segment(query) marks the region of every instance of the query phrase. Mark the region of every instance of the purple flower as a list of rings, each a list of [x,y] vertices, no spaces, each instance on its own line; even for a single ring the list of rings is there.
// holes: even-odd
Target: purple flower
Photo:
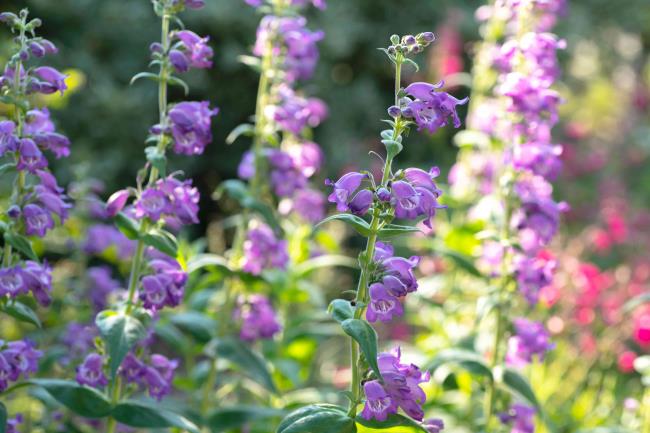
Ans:
[[[43,352],[35,349],[35,345],[30,340],[18,340],[7,343],[6,348],[0,351],[0,355],[10,367],[9,373],[6,377],[11,381],[17,381],[21,376],[25,379],[28,379],[30,374],[37,372],[39,359],[43,356]],[[0,373],[0,381],[2,381],[2,373]]]
[[[403,308],[399,299],[392,295],[384,285],[380,283],[374,283],[369,286],[370,301],[366,313],[367,320],[372,323],[377,321],[388,322],[395,316],[401,316],[403,313]]]
[[[68,75],[64,75],[54,68],[45,66],[41,67],[35,68],[33,72],[41,81],[36,80],[35,86],[35,90],[44,94],[51,94],[58,91],[62,94],[67,88],[65,81]]]
[[[0,269],[0,297],[9,296],[10,298],[14,298],[19,295],[28,293],[29,289],[26,285],[23,277],[22,268],[19,266],[13,266],[15,267],[3,268]]]
[[[102,388],[108,384],[108,380],[103,371],[104,363],[103,357],[95,353],[90,353],[85,359],[82,364],[77,367],[76,381],[80,384],[89,386],[95,388]]]
[[[210,109],[208,101],[200,102],[182,102],[175,105],[169,112],[169,116],[174,143],[174,152],[187,155],[198,154],[202,154],[205,148],[212,141],[211,126],[211,117],[216,116],[219,111],[218,108]]]
[[[531,306],[535,305],[538,302],[540,290],[553,282],[553,275],[558,262],[547,254],[539,254],[535,257],[528,257],[523,255],[519,255],[514,258],[514,268],[519,290]]]
[[[315,98],[305,98],[296,94],[290,86],[282,85],[278,91],[279,101],[277,105],[270,107],[270,111],[273,118],[280,128],[295,135],[300,135],[305,127],[315,128],[327,117],[328,113],[326,104],[322,100]]]
[[[324,195],[319,191],[309,188],[305,188],[297,191],[293,198],[293,211],[306,221],[315,224],[324,218],[325,214],[325,205],[326,203]]]
[[[22,273],[23,279],[27,287],[32,293],[39,304],[43,306],[48,306],[51,302],[50,294],[52,287],[52,282],[51,267],[45,262],[42,264],[32,261],[25,261]]]
[[[499,414],[499,418],[503,424],[512,424],[512,428],[510,433],[534,433],[535,427],[534,419],[536,412],[535,408],[519,403],[515,403],[509,408],[508,412]]]
[[[244,0],[246,4],[247,4],[254,7],[258,7],[262,5],[264,1],[260,0]]]
[[[160,400],[171,391],[171,386],[173,379],[175,370],[178,366],[178,361],[174,360],[170,360],[164,356],[159,354],[152,354],[150,360],[152,365],[145,367],[142,377],[142,380],[147,388],[150,396],[159,400]]]
[[[181,55],[186,56],[186,63],[189,67],[200,68],[210,68],[212,65],[213,49],[207,45],[209,37],[202,38],[193,32],[188,30],[184,30],[177,32],[175,36],[180,40],[182,50]],[[179,72],[186,72],[183,70],[179,70]]]
[[[273,44],[272,49],[272,54],[283,58],[286,77],[289,81],[308,79],[312,76],[319,57],[317,44],[324,36],[322,31],[313,32],[306,28],[306,19],[300,16],[292,17],[279,17],[267,14],[261,21],[257,31],[257,37],[253,52],[256,56],[263,56],[269,43]]]
[[[522,367],[532,362],[535,356],[541,361],[544,359],[545,353],[554,348],[554,344],[550,342],[550,338],[542,323],[530,321],[524,318],[516,318],[513,323],[515,330],[515,335],[509,338],[508,343],[508,348],[506,356],[506,363],[515,367]]]
[[[37,109],[37,108],[27,111],[26,120],[23,131],[27,135],[34,135],[42,133],[55,132],[55,127],[50,118],[50,111],[46,108]]]
[[[562,164],[560,157],[562,150],[562,146],[543,143],[544,142],[532,142],[517,146],[513,149],[513,165],[518,170],[529,170],[535,174],[541,176],[550,181],[555,180],[561,171]]]
[[[436,90],[442,87],[443,83],[433,84],[422,82],[417,82],[408,86],[405,90],[408,95],[414,98],[401,113],[406,117],[413,118],[418,126],[418,130],[425,129],[432,133],[438,129],[448,124],[448,118],[452,117],[454,127],[459,128],[461,123],[456,111],[456,106],[467,104],[468,98],[460,100],[444,92],[437,92]]]
[[[184,289],[187,279],[187,275],[175,260],[166,258],[152,260],[149,265],[155,273],[145,276],[141,279],[142,289],[140,293],[140,297],[143,301],[144,308],[154,311],[158,311],[166,306],[173,307],[178,306],[182,301],[184,294]]]
[[[357,216],[361,216],[366,214],[373,202],[374,198],[373,194],[370,190],[364,189],[356,194],[348,204],[350,212]]]
[[[418,284],[413,271],[419,262],[419,257],[413,256],[408,259],[400,257],[393,256],[393,247],[382,242],[377,242],[374,259],[378,264],[381,281],[392,296],[400,297],[417,290]]]
[[[61,221],[64,221],[68,215],[68,210],[73,206],[65,200],[69,199],[64,193],[64,189],[58,186],[56,179],[51,173],[39,169],[36,173],[42,183],[34,187],[34,190],[32,194],[28,195],[28,199],[34,199],[49,212],[58,216]]]
[[[438,203],[438,199],[442,193],[435,183],[434,179],[439,175],[439,169],[436,167],[432,167],[429,172],[415,168],[411,168],[404,170],[404,180],[392,182],[390,187],[392,196],[391,203],[395,208],[395,214],[398,218],[415,219],[421,216],[425,216],[424,223],[427,227],[431,228],[431,220],[435,215],[437,210],[446,207]]]
[[[115,227],[107,224],[97,224],[90,227],[87,232],[85,241],[83,245],[83,250],[89,254],[100,254],[105,253],[108,249],[112,247],[116,248],[118,257],[127,260],[132,256],[135,249],[135,241],[130,240]]]
[[[539,79],[522,74],[518,72],[513,72],[506,75],[500,85],[498,90],[500,94],[509,98],[509,102],[508,111],[517,113],[521,115],[526,123],[534,125],[547,122],[552,124],[556,123],[558,118],[557,107],[561,100],[559,94],[555,91],[548,88],[548,84]]]
[[[174,49],[169,52],[169,58],[170,62],[177,72],[183,73],[189,71],[189,61],[186,55],[181,51]]]
[[[325,181],[325,185],[333,187],[333,192],[329,195],[328,200],[329,202],[337,204],[337,211],[344,212],[350,210],[349,206],[352,195],[361,185],[362,181],[368,177],[367,174],[356,172],[349,172],[342,176],[338,181],[334,182],[328,179]]]
[[[128,383],[141,383],[141,379],[143,375],[144,371],[146,367],[144,363],[137,358],[136,356],[129,352],[125,357],[120,367],[120,374],[125,378]]]
[[[42,39],[39,41],[33,41],[29,43],[29,48],[31,52],[35,57],[39,58],[44,56],[47,54],[55,54],[59,51],[52,42],[46,39]]]
[[[117,215],[125,206],[130,196],[130,192],[124,189],[115,192],[111,195],[107,201],[106,206],[106,212],[107,216],[111,217]]]
[[[24,420],[22,414],[16,414],[15,417],[7,420],[6,431],[6,433],[19,433],[18,426],[18,424],[22,424]],[[1,389],[1,384],[0,387]]]
[[[443,421],[444,420],[435,418],[430,418],[432,419],[427,419],[423,421],[423,427],[430,433],[439,433],[443,430],[445,426]]]
[[[199,9],[205,6],[205,0],[184,0],[184,3],[187,8],[194,9]]]
[[[303,142],[298,145],[290,147],[287,151],[293,160],[294,166],[297,170],[301,171],[304,177],[309,178],[315,174],[322,166],[324,158],[323,152],[317,144],[313,142]]]
[[[18,149],[20,141],[14,134],[15,130],[15,124],[11,121],[6,120],[4,121],[0,121],[0,156],[4,155],[8,151],[14,152]]]
[[[28,235],[34,235],[40,237],[44,237],[47,231],[54,228],[54,222],[50,213],[41,207],[35,204],[27,204],[22,210],[22,215],[25,226],[25,233]]]
[[[164,192],[154,187],[149,187],[143,191],[139,198],[134,202],[134,216],[140,219],[145,217],[155,222],[159,220],[163,213],[168,212],[169,200]]]
[[[307,179],[295,166],[294,161],[289,154],[281,150],[273,149],[268,151],[267,156],[270,166],[270,182],[276,195],[280,197],[288,197],[294,194],[295,191],[304,188],[307,183]]]
[[[120,283],[116,280],[112,278],[112,273],[110,267],[106,266],[98,266],[88,268],[87,274],[89,285],[89,295],[95,311],[100,311],[106,308],[108,304],[107,301],[109,296],[115,291],[120,288]]]
[[[192,186],[192,180],[187,180],[181,181],[171,175],[163,179],[161,179],[156,183],[156,187],[166,195],[168,203],[168,214],[165,219],[167,224],[184,225],[195,224],[199,222],[197,216],[199,208],[198,204],[200,197],[198,189]]]
[[[237,306],[233,312],[233,319],[240,324],[240,330],[239,335],[241,340],[248,341],[255,341],[261,339],[272,339],[274,335],[281,331],[281,327],[277,319],[276,314],[268,298],[262,295],[252,295],[247,297],[240,297],[237,302]]]
[[[19,157],[18,163],[16,167],[19,170],[26,170],[32,173],[36,173],[37,170],[47,167],[48,163],[34,141],[28,137],[21,139],[18,147]]]
[[[264,269],[286,269],[289,259],[287,245],[287,241],[277,238],[271,228],[264,224],[259,224],[258,226],[249,230],[244,245],[244,257],[242,267],[243,270],[254,275],[260,275]]]
[[[401,364],[401,350],[397,348],[390,353],[381,353],[378,357],[378,365],[383,378],[383,385],[376,381],[367,390],[364,385],[364,391],[369,391],[370,395],[366,394],[366,404],[361,415],[366,419],[376,418],[380,421],[386,419],[387,415],[396,412],[396,408],[400,407],[409,416],[421,422],[424,415],[422,407],[426,400],[426,395],[419,385],[429,381],[430,377],[428,372],[423,374],[415,364]]]
[[[46,107],[41,109],[35,109],[28,111],[24,130],[25,134],[31,136],[35,143],[43,149],[48,149],[52,151],[57,158],[66,157],[70,155],[70,142],[68,138],[60,134],[56,133],[54,125],[50,119],[50,113]]]
[[[387,419],[388,415],[397,413],[398,408],[397,404],[377,380],[369,381],[364,384],[364,392],[366,397],[366,401],[361,416],[367,420],[375,419],[379,421],[384,421]]]
[[[251,151],[246,151],[242,156],[237,172],[239,178],[245,180],[253,178],[255,173],[255,154]]]
[[[60,340],[67,350],[64,356],[60,360],[63,365],[67,365],[73,360],[78,359],[93,349],[97,335],[97,327],[75,322],[69,322]]]

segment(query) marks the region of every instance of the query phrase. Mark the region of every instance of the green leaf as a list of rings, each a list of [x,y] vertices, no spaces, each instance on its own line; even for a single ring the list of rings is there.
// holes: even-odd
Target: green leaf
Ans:
[[[130,83],[130,85],[132,85],[138,80],[142,78],[146,78],[155,81],[159,81],[159,76],[156,74],[148,72],[140,72],[131,78]]]
[[[316,228],[328,222],[336,220],[342,221],[350,225],[360,234],[365,237],[369,236],[371,231],[370,226],[365,220],[355,215],[350,214],[346,213],[339,213],[326,218],[318,223],[315,227]]]
[[[203,343],[210,341],[214,335],[218,325],[216,321],[207,315],[196,311],[188,311],[186,312],[178,313],[171,316],[171,323],[188,332],[197,340]]]
[[[637,307],[641,305],[646,303],[650,303],[650,291],[642,293],[628,300],[623,306],[623,312],[629,312],[633,310]]]
[[[230,268],[227,260],[223,257],[219,256],[215,254],[200,254],[189,259],[187,265],[187,272],[191,273],[200,269],[211,267],[216,267],[222,272],[227,274],[231,274],[234,272]]]
[[[193,423],[186,418],[178,414],[168,410],[142,402],[136,401],[125,401],[116,406],[111,414],[114,419],[121,423],[132,427],[141,428],[150,428],[154,429],[161,428],[170,428],[175,427],[193,433],[200,433],[200,429]]]
[[[120,212],[114,218],[115,223],[118,228],[128,239],[133,240],[137,240],[139,237],[139,224],[134,220],[125,215],[124,213]]]
[[[276,433],[352,433],[356,432],[356,425],[353,419],[349,417],[344,409],[338,406],[324,405],[312,405],[301,408],[287,415],[277,428]]]
[[[106,343],[110,359],[109,366],[111,377],[115,377],[117,371],[120,365],[127,354],[135,344],[146,336],[146,331],[142,323],[134,317],[123,313],[107,310],[99,313],[96,317],[95,323],[99,330],[100,334]]]
[[[20,321],[30,323],[40,328],[42,326],[40,321],[36,313],[31,308],[24,304],[20,302],[14,300],[7,304],[3,309],[4,312]]]
[[[238,428],[247,423],[280,416],[284,415],[284,411],[272,408],[247,405],[236,405],[238,406],[222,407],[212,412],[208,417],[208,425],[213,433],[221,432]]]
[[[409,428],[409,431],[414,431],[428,433],[428,431],[421,424],[414,420],[400,414],[392,414],[384,421],[378,421],[374,419],[368,420],[359,415],[354,420],[359,424],[372,429],[387,429],[395,427],[402,427]]]
[[[338,266],[347,267],[355,269],[358,268],[358,262],[354,259],[347,256],[339,255],[322,255],[320,256],[314,257],[307,260],[294,266],[292,270],[293,275],[298,279],[306,276],[310,273],[317,269],[322,268]]]
[[[541,412],[541,406],[534,392],[527,379],[516,370],[509,368],[505,368],[503,374],[503,382],[507,389],[511,391],[514,394],[524,399],[536,408]]]
[[[252,196],[248,190],[246,184],[239,180],[231,179],[221,183],[213,196],[214,198],[218,199],[225,193],[230,197],[239,202],[242,207],[255,211],[263,217],[269,225],[273,227],[277,231],[281,230],[279,223],[272,208],[263,202]]]
[[[161,229],[154,228],[144,235],[142,238],[145,244],[151,246],[157,250],[173,258],[178,257],[178,247],[176,239],[171,233]]]
[[[238,60],[242,63],[250,67],[255,71],[257,72],[261,72],[261,63],[259,58],[253,56],[241,55],[239,57],[238,55]]]
[[[161,176],[166,176],[167,159],[164,152],[160,150],[157,146],[150,146],[145,148],[145,152],[147,160],[160,172]]]
[[[267,365],[266,361],[259,355],[251,350],[247,344],[235,338],[231,337],[215,340],[214,349],[217,356],[223,358],[227,359],[244,373],[251,376],[257,380],[267,389],[275,393],[277,389]]]
[[[378,236],[380,239],[384,239],[396,236],[407,234],[419,233],[422,231],[418,228],[413,226],[408,226],[392,224],[388,224],[379,231]]]
[[[328,311],[335,320],[340,323],[346,320],[353,318],[354,314],[354,309],[349,301],[341,299],[335,299],[329,304]]]
[[[7,243],[30,259],[34,261],[38,261],[38,257],[32,248],[31,244],[27,238],[18,234],[8,231],[4,233],[4,238]]]
[[[347,319],[340,323],[345,333],[352,337],[359,345],[368,363],[378,378],[382,378],[377,362],[377,354],[378,348],[377,335],[374,329],[366,321],[359,319]]]
[[[7,421],[8,417],[7,415],[7,411],[5,406],[1,401],[0,404],[0,433],[6,433]]]
[[[182,87],[184,91],[185,96],[189,95],[189,86],[181,79],[177,77],[172,76],[168,78],[168,83],[171,85]]]
[[[226,143],[230,145],[234,143],[240,136],[253,136],[255,131],[255,127],[251,124],[245,123],[246,124],[241,124],[234,128],[226,138]]]
[[[451,348],[451,349],[442,350],[427,364],[425,368],[432,371],[445,364],[455,364],[471,373],[492,378],[492,371],[480,354],[466,349]]]
[[[419,66],[416,62],[411,59],[407,58],[404,58],[402,62],[411,66],[415,69],[415,73],[419,71]]]
[[[449,260],[453,262],[460,268],[473,275],[477,277],[483,277],[482,273],[478,270],[474,264],[472,257],[454,250],[445,247],[441,245],[435,245],[434,250]]]
[[[71,381],[55,379],[33,379],[28,382],[43,388],[57,401],[75,413],[84,417],[91,418],[102,418],[108,416],[111,411],[111,405],[104,395],[95,389],[80,385],[75,382]]]

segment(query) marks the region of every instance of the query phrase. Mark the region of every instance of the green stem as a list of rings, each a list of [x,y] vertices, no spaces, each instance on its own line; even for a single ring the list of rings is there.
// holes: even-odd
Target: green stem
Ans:
[[[272,38],[269,36],[262,58],[260,77],[256,101],[255,118],[255,128],[253,140],[254,165],[255,169],[253,178],[251,182],[251,191],[254,196],[259,196],[261,192],[265,168],[265,158],[263,153],[264,147],[264,130],[266,126],[266,116],[263,111],[267,103],[270,82],[269,78],[272,72],[273,63]]]
[[[493,350],[492,357],[490,363],[490,369],[494,374],[494,368],[500,363],[500,348],[502,336],[503,318],[502,308],[497,307],[496,312],[496,330],[494,335]],[[486,428],[490,426],[490,423],[493,416],[496,396],[496,388],[494,379],[492,376],[489,380],[485,398],[485,422]]]
[[[121,385],[122,385],[120,376],[116,376],[112,389],[111,400],[112,405],[116,405],[120,398],[121,389]],[[117,421],[113,417],[109,417],[107,424],[107,433],[115,433],[117,425]]]
[[[127,302],[126,314],[128,314],[132,311],[134,303],[134,299],[136,290],[139,280],[141,267],[142,263],[145,244],[140,238],[137,243],[136,250],[132,263],[129,280]]]
[[[642,400],[641,406],[644,411],[642,429],[642,433],[650,433],[650,386],[646,386]]]
[[[164,132],[167,121],[168,91],[168,79],[169,73],[167,61],[163,61],[160,66],[159,77],[158,95],[159,117],[159,124]],[[161,32],[161,42],[163,53],[168,54],[170,46],[169,30],[170,20],[170,16],[166,13],[162,15]],[[164,133],[160,134],[157,147],[160,151],[164,151],[166,146],[166,137]],[[149,184],[153,184],[157,179],[159,175],[157,168],[152,166],[150,173]]]
[[[369,299],[368,292],[368,283],[370,275],[370,268],[373,261],[381,217],[377,211],[373,211],[370,227],[370,231],[365,250],[362,256],[361,271],[355,301],[354,319],[359,319],[363,317]],[[360,402],[361,398],[361,368],[360,364],[358,343],[351,337],[350,342],[351,368],[352,374],[350,390],[352,396],[348,410],[348,416],[355,417],[357,413],[357,406]],[[402,59],[398,55],[395,70],[395,93],[394,97],[395,105],[398,105],[399,99],[398,95],[401,88],[401,73]],[[385,186],[390,178],[392,163],[394,155],[387,155],[385,162],[380,186]],[[395,119],[396,125],[393,131],[393,139],[397,139],[400,134],[399,119]]]

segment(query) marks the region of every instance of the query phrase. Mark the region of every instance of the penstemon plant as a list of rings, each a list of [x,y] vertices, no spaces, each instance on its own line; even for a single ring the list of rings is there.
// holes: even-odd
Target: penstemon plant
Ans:
[[[427,397],[419,385],[429,381],[429,374],[421,371],[416,365],[402,362],[400,347],[386,353],[378,353],[377,335],[370,323],[385,322],[403,314],[402,298],[417,289],[418,284],[413,272],[419,257],[406,258],[395,256],[393,248],[385,239],[418,231],[416,227],[394,224],[394,219],[418,220],[422,218],[425,226],[430,227],[437,210],[444,207],[438,200],[442,192],[434,182],[440,171],[434,166],[428,172],[418,168],[393,170],[394,160],[403,148],[403,139],[414,125],[418,131],[434,132],[452,122],[455,127],[461,126],[455,107],[466,103],[467,99],[459,100],[439,90],[444,83],[415,82],[403,89],[401,77],[403,64],[418,67],[412,58],[435,40],[433,33],[426,32],[416,35],[392,36],[390,47],[382,49],[395,67],[394,104],[388,108],[390,129],[381,132],[381,138],[386,150],[382,175],[378,182],[369,171],[347,173],[338,180],[325,182],[334,190],[328,199],[341,212],[322,221],[340,220],[349,224],[366,239],[366,248],[359,256],[360,275],[354,301],[336,299],[330,305],[329,312],[350,338],[351,383],[347,396],[350,402],[347,409],[339,406],[321,404],[304,407],[288,415],[279,426],[278,432],[306,432],[327,426],[327,432],[354,432],[358,423],[370,428],[413,427],[425,432],[438,432],[444,427],[440,419],[424,419],[423,405]],[[370,215],[370,222],[361,217]],[[407,416],[398,414],[400,408]]]
[[[477,235],[482,243],[482,255],[478,263],[489,279],[489,291],[481,301],[482,321],[492,311],[494,315],[494,327],[490,329],[492,343],[488,350],[490,359],[483,370],[489,372],[484,396],[483,427],[488,431],[498,428],[499,422],[512,426],[512,432],[534,432],[534,417],[541,409],[533,391],[520,371],[536,360],[543,361],[545,354],[554,347],[543,324],[525,317],[520,313],[530,314],[539,301],[541,289],[552,283],[556,260],[547,248],[557,230],[561,213],[567,209],[567,204],[553,201],[551,181],[557,179],[561,166],[561,146],[552,143],[551,130],[558,120],[557,108],[562,99],[552,87],[560,72],[555,51],[565,48],[565,42],[549,32],[565,6],[563,1],[552,2],[503,0],[481,8],[477,15],[486,19],[484,30],[485,39],[478,53],[474,73],[473,101],[468,122],[470,129],[459,134],[456,141],[464,146],[459,158],[450,175],[451,190],[456,200],[473,202],[478,192],[484,195],[468,214],[476,216],[488,215],[485,229]],[[510,393],[500,393],[501,384],[521,397],[508,405]]]
[[[217,114],[218,109],[211,109],[207,101],[168,103],[168,85],[182,86],[187,93],[187,86],[176,74],[187,72],[191,68],[211,67],[213,52],[205,39],[186,29],[178,15],[186,9],[199,9],[204,5],[202,0],[153,0],[153,7],[161,22],[161,41],[151,45],[151,66],[158,68],[158,73],[144,72],[136,75],[131,82],[145,77],[158,83],[159,122],[151,128],[147,143],[153,144],[145,149],[147,163],[137,176],[137,186],[118,191],[110,197],[101,217],[114,217],[117,228],[133,243],[127,245],[104,225],[84,249],[89,253],[98,253],[114,240],[127,248],[117,252],[129,255],[130,271],[124,298],[109,309],[98,313],[94,321],[101,339],[95,341],[95,351],[87,354],[77,369],[76,382],[44,379],[34,382],[42,387],[55,399],[78,415],[87,418],[107,419],[106,432],[114,433],[120,423],[128,426],[154,428],[175,427],[197,432],[197,427],[181,416],[151,404],[129,398],[137,391],[145,389],[150,397],[159,400],[171,392],[171,384],[179,362],[149,351],[148,324],[157,319],[162,309],[177,306],[182,302],[187,275],[178,260],[179,255],[177,242],[170,230],[177,231],[184,225],[197,223],[199,194],[190,180],[182,180],[179,173],[168,173],[166,153],[170,147],[177,155],[200,155],[211,140],[211,118]],[[112,279],[109,268],[89,268],[87,279],[93,286],[93,302],[96,309],[108,306],[106,296],[120,284]],[[31,86],[46,93],[64,89],[64,81],[48,69],[38,68],[33,72],[44,81],[35,81]],[[34,170],[42,169],[40,154],[32,153],[27,161]],[[50,208],[58,203],[51,191],[43,203]],[[68,332],[93,333],[80,325],[69,327]],[[47,218],[33,219],[44,229],[49,228]],[[54,190],[58,190],[51,176],[42,181]],[[17,117],[18,131],[22,131],[23,117]],[[35,46],[44,46],[40,40],[33,40]],[[62,201],[58,210],[64,213],[65,207]],[[30,197],[39,197],[37,188]],[[23,46],[30,41],[21,40]],[[17,157],[23,154],[18,148]]]
[[[0,229],[3,233],[2,266],[0,270],[0,310],[18,320],[40,327],[41,323],[37,314],[31,307],[30,293],[39,305],[46,307],[51,303],[52,278],[51,269],[47,262],[41,262],[34,250],[31,237],[42,238],[55,227],[55,218],[61,223],[68,217],[69,200],[48,168],[49,162],[45,154],[52,153],[57,159],[69,156],[69,139],[56,132],[47,107],[39,108],[39,96],[66,91],[65,75],[50,66],[31,66],[32,61],[59,52],[54,44],[46,39],[36,36],[36,30],[42,24],[39,18],[29,19],[28,9],[22,9],[18,15],[8,12],[0,13],[0,22],[7,25],[15,36],[13,52],[0,77],[0,101],[11,107],[12,118],[0,121],[0,157],[3,161],[0,171],[3,176],[12,176],[13,191],[10,200],[0,218]],[[10,392],[9,385],[21,379],[26,379],[38,370],[38,361],[44,355],[29,339],[4,342],[0,339],[0,395]],[[0,403],[1,423],[14,428],[23,420],[20,414],[6,422],[7,413],[4,404]]]

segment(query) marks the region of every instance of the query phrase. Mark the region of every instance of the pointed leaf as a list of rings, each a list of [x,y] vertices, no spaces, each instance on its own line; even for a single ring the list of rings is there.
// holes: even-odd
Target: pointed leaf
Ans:
[[[200,254],[189,259],[187,265],[187,272],[191,273],[200,269],[212,267],[216,267],[222,272],[227,274],[231,274],[234,272],[230,268],[227,261],[224,257],[213,254]]]
[[[315,227],[316,228],[328,222],[336,220],[342,221],[351,226],[360,234],[365,237],[369,236],[371,231],[370,226],[365,220],[355,215],[350,214],[346,213],[339,213],[326,218],[318,223]]]
[[[240,136],[253,136],[255,131],[255,127],[251,124],[245,123],[246,124],[241,124],[234,128],[226,138],[226,143],[230,145],[234,143]]]
[[[232,179],[222,182],[221,184],[213,196],[217,199],[220,198],[223,193],[238,201],[242,207],[256,211],[259,214],[265,219],[267,223],[277,231],[281,230],[280,225],[274,213],[273,209],[263,202],[252,196],[248,190],[246,184],[239,180]]]
[[[275,393],[277,389],[267,365],[266,361],[259,355],[251,350],[251,349],[246,343],[232,337],[215,340],[214,349],[217,356],[223,358],[227,359],[244,373],[253,377],[269,390]]]
[[[121,423],[132,427],[152,429],[175,427],[192,433],[200,433],[199,428],[193,423],[183,416],[166,409],[146,403],[138,401],[126,401],[118,404],[113,410],[111,416]]]
[[[380,239],[384,239],[392,237],[401,235],[417,233],[421,233],[421,230],[419,228],[412,226],[408,226],[392,224],[388,224],[379,231],[378,235]]]
[[[125,215],[125,214],[121,212],[116,215],[114,219],[115,223],[118,228],[128,239],[133,240],[137,240],[139,236],[139,224],[134,220]]]
[[[108,416],[111,411],[111,405],[104,395],[95,389],[80,385],[76,382],[56,379],[33,379],[28,382],[43,388],[57,401],[75,413],[84,417],[91,418],[102,418]]]
[[[130,85],[134,84],[136,81],[142,78],[146,78],[155,81],[159,81],[159,76],[156,74],[148,72],[140,72],[131,78],[130,83]]]
[[[369,428],[379,430],[397,427],[408,428],[409,431],[428,433],[428,431],[423,427],[421,423],[400,414],[390,414],[386,420],[382,421],[378,421],[374,419],[368,420],[359,415],[354,420],[359,424]],[[399,431],[402,432],[407,433],[403,430]]]
[[[510,391],[516,395],[524,399],[540,411],[541,411],[541,406],[534,392],[527,379],[520,373],[518,371],[511,368],[505,368],[503,375],[503,382]]]
[[[38,257],[34,251],[31,244],[27,238],[18,234],[8,231],[4,233],[4,240],[8,243],[14,248],[30,259],[34,261],[38,261]]]
[[[430,362],[429,362],[425,368],[432,371],[444,364],[456,364],[463,368],[471,373],[480,375],[492,378],[492,371],[480,354],[469,350],[463,349],[453,348],[440,351]]]
[[[176,239],[171,233],[161,229],[154,228],[144,235],[142,239],[144,243],[169,256],[175,259],[178,255],[178,247]]]
[[[21,321],[33,324],[39,328],[41,328],[41,323],[36,313],[31,308],[24,304],[18,301],[14,300],[6,305],[3,309],[7,314]]]
[[[375,331],[368,322],[360,319],[347,319],[340,323],[345,333],[352,337],[359,345],[368,363],[378,378],[382,378],[377,361],[378,344],[377,339],[377,335]]]
[[[216,321],[207,315],[196,311],[188,311],[186,312],[178,313],[171,316],[171,323],[188,332],[198,341],[205,343],[211,340],[215,333],[218,326]]]
[[[189,86],[181,79],[177,77],[172,76],[168,78],[168,82],[170,85],[179,86],[183,88],[185,96],[189,95]]]
[[[107,310],[99,313],[96,317],[95,323],[99,330],[100,334],[106,343],[108,355],[110,356],[109,366],[111,377],[115,377],[117,371],[125,356],[138,341],[146,337],[146,331],[142,323],[134,317],[123,313]]]
[[[214,410],[208,417],[208,424],[213,433],[221,432],[238,428],[247,423],[282,416],[285,412],[281,410],[272,408],[247,405],[240,405],[236,406],[224,407]]]
[[[354,318],[354,309],[349,301],[341,299],[335,299],[329,304],[328,311],[335,320],[340,323],[346,320]]]
[[[330,405],[311,405],[299,409],[289,414],[280,424],[275,433],[352,433],[356,432],[356,425],[353,419],[349,417],[344,409],[338,406]]]

